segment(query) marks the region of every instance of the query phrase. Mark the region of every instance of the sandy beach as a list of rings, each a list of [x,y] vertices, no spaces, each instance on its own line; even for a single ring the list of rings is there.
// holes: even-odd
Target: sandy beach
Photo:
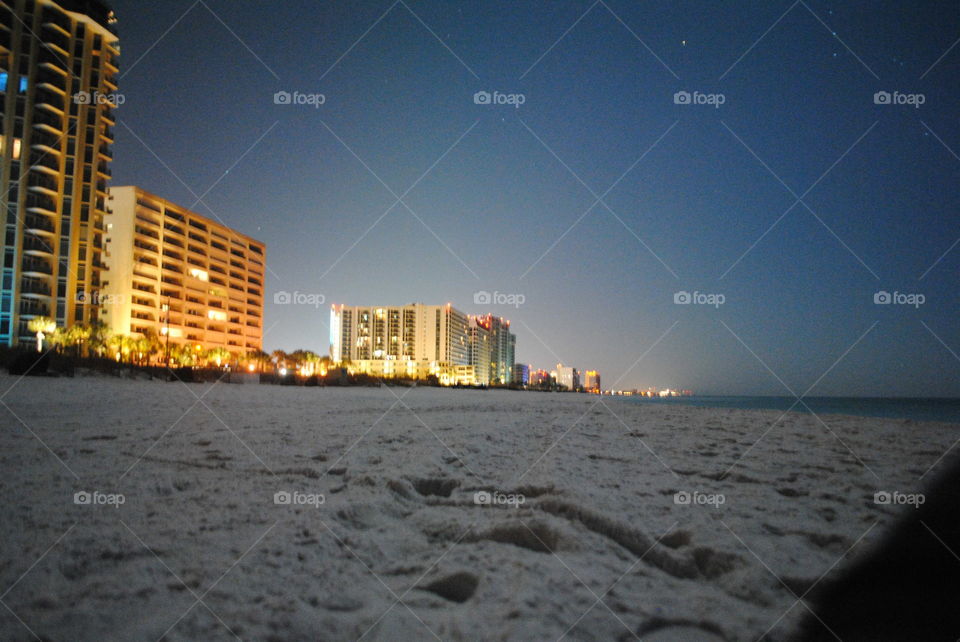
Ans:
[[[89,377],[21,379],[2,375],[1,489],[4,499],[0,564],[0,638],[7,640],[194,640],[198,639],[447,640],[709,640],[786,639],[806,610],[797,597],[874,544],[896,516],[912,506],[875,503],[875,492],[913,494],[952,458],[960,425],[791,413],[775,424],[780,412],[641,405],[622,399],[587,395],[415,388],[318,388],[138,381]]]

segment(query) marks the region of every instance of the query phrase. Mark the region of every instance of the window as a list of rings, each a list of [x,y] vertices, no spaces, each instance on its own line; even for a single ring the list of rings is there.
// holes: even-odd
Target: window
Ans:
[[[21,155],[21,146],[22,142],[20,138],[12,138],[12,147],[11,151],[12,155],[12,160],[19,160]],[[0,136],[0,155],[4,154],[6,150],[6,144],[7,138],[3,136]]]

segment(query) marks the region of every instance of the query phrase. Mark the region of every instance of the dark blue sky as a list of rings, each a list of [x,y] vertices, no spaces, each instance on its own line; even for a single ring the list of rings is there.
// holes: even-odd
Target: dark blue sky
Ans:
[[[877,2],[533,2],[255,2],[171,0],[163,3],[115,0],[122,55],[114,184],[136,184],[267,242],[268,268],[265,348],[328,350],[328,304],[452,303],[468,312],[493,311],[513,320],[520,361],[547,368],[559,361],[602,371],[604,387],[690,387],[701,393],[832,394],[960,396],[960,278],[960,108],[960,44],[960,7],[955,3]],[[524,94],[523,106],[474,104],[477,91]],[[523,306],[473,304],[475,291],[524,295]],[[323,106],[274,104],[276,91],[325,95]],[[273,304],[278,291],[324,295],[325,306]],[[877,291],[923,294],[923,305],[874,304]],[[674,304],[679,291],[724,295],[722,306]],[[674,103],[677,91],[722,94],[723,105]],[[877,91],[922,96],[921,106],[874,104]]]

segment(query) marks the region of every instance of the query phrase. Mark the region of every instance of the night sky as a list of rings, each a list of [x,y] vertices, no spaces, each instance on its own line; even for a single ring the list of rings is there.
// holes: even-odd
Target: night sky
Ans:
[[[267,243],[265,350],[304,348],[327,354],[329,304],[451,303],[468,313],[492,311],[512,320],[519,361],[548,369],[559,362],[600,370],[605,388],[679,387],[720,394],[960,396],[960,118],[960,4],[943,2],[589,2],[294,1],[269,3],[228,0],[114,0],[122,51],[114,185],[136,184]],[[324,305],[275,305],[273,296],[282,291],[324,296]],[[474,305],[477,291],[522,296],[522,305]],[[274,103],[277,91],[324,96],[323,105]],[[674,303],[676,292],[722,295],[722,305]],[[523,104],[475,104],[474,94],[523,94]],[[902,303],[874,304],[879,291],[899,293]],[[905,104],[875,104],[880,91]],[[691,104],[674,103],[679,91],[690,92]]]

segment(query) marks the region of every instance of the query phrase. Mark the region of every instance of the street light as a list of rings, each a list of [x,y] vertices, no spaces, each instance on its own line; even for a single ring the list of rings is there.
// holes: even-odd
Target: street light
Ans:
[[[167,303],[162,305],[162,310],[166,313],[165,320],[164,334],[165,336],[165,358],[164,356],[165,365],[169,370],[169,338],[170,334],[169,330],[170,308],[169,302],[171,297],[167,296]]]

